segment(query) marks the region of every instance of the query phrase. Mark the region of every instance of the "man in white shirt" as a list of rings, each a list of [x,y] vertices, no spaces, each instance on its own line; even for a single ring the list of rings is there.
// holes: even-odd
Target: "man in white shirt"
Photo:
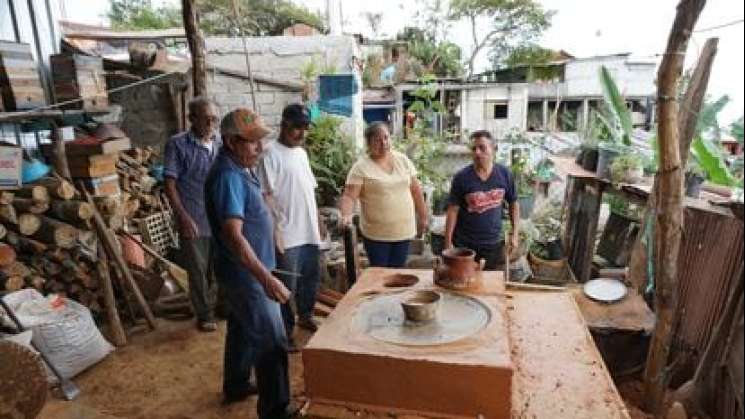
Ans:
[[[266,199],[275,217],[275,238],[278,256],[277,264],[279,269],[287,273],[279,275],[289,290],[293,292],[298,313],[297,325],[313,332],[317,331],[317,326],[312,317],[320,281],[320,251],[321,237],[315,191],[317,183],[311,169],[307,152],[303,147],[310,124],[310,117],[306,108],[298,104],[290,104],[284,110],[282,116],[281,129],[278,139],[269,146],[260,164],[258,173]],[[282,305],[282,313],[292,353],[297,351],[293,337],[294,328],[296,323],[295,314],[290,302]]]

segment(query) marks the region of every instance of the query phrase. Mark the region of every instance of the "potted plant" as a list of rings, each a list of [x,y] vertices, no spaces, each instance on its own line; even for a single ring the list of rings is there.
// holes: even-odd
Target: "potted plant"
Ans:
[[[512,170],[517,191],[521,217],[523,219],[529,219],[533,212],[535,201],[535,193],[533,180],[534,174],[529,165],[525,150],[517,149],[512,149]]]
[[[555,177],[555,166],[553,162],[549,159],[544,159],[536,166],[535,173],[535,180],[538,185],[539,189],[544,196],[548,196],[548,192],[551,184]]]
[[[700,165],[695,157],[689,159],[685,175],[685,186],[686,196],[693,198],[699,198],[702,186],[706,180],[706,173]]]
[[[615,158],[610,168],[611,180],[615,183],[635,183],[642,179],[644,175],[644,171],[641,158],[636,153],[626,153]]]
[[[605,104],[605,112],[597,112],[596,120],[603,128],[600,132],[600,141],[598,163],[596,172],[598,177],[607,179],[610,175],[610,169],[614,160],[626,152],[631,145],[631,139],[633,135],[633,125],[631,113],[628,107],[608,69],[604,65],[600,71],[600,81],[604,92]]]

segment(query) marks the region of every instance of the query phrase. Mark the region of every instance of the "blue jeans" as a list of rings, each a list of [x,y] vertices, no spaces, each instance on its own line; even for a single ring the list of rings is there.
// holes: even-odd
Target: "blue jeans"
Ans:
[[[294,295],[299,319],[310,319],[312,316],[320,284],[320,250],[318,245],[303,245],[284,250],[284,255],[278,255],[277,260],[279,269],[298,274],[300,277],[285,275],[277,275]],[[291,302],[282,305],[282,314],[288,338],[292,339],[295,323],[295,314]]]
[[[364,238],[364,245],[368,258],[371,267],[397,268],[401,268],[405,267],[409,253],[410,240],[393,242],[389,242],[377,241]]]
[[[230,309],[227,324],[227,333],[224,358],[224,372],[223,391],[225,395],[239,395],[246,391],[249,385],[250,367],[255,367],[258,392],[258,413],[260,419],[271,419],[284,418],[286,409],[290,401],[290,389],[288,368],[287,339],[278,304],[268,298],[262,286],[255,280],[233,280],[220,281],[225,291],[226,301]]]

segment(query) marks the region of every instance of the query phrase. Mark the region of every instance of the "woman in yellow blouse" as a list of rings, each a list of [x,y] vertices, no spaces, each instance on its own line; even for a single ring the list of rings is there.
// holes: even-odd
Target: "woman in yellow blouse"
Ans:
[[[361,226],[365,247],[371,266],[398,268],[405,266],[411,239],[422,234],[428,226],[428,213],[423,195],[421,184],[416,177],[417,173],[413,164],[405,154],[392,150],[389,130],[386,123],[377,122],[370,125],[365,131],[367,155],[360,158],[353,166],[348,175],[344,192],[340,204],[343,224],[350,225],[355,202],[359,200],[361,204]]]

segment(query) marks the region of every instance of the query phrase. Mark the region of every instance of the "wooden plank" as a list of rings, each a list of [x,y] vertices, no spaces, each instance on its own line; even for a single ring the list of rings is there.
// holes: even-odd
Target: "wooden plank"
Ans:
[[[567,226],[564,239],[569,263],[578,281],[585,282],[591,280],[592,262],[595,251],[598,222],[602,201],[602,185],[582,178],[570,178]]]

